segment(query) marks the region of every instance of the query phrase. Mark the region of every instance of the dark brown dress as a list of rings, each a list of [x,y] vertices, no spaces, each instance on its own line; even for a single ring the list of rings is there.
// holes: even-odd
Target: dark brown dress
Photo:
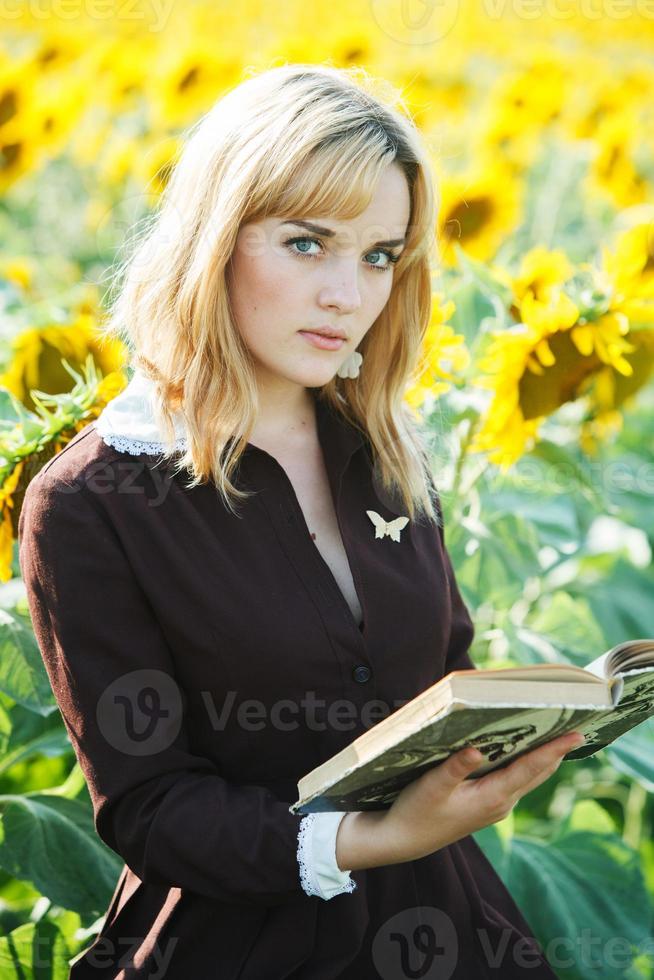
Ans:
[[[236,516],[223,507],[212,483],[189,490],[154,455],[123,453],[107,445],[90,423],[41,471],[28,487],[20,519],[20,559],[36,636],[62,715],[91,793],[97,834],[125,861],[100,937],[72,967],[71,978],[162,978],[179,980],[363,980],[423,978],[552,980],[555,975],[541,954],[525,919],[472,835],[413,862],[351,872],[357,888],[327,900],[303,892],[297,867],[299,815],[289,813],[300,777],[344,747],[386,713],[395,710],[453,669],[475,667],[467,655],[474,629],[458,589],[440,529],[426,521],[407,524],[399,542],[376,536],[368,508],[390,521],[400,514],[378,489],[369,442],[317,399],[318,431],[342,536],[364,615],[360,629],[330,569],[311,538],[291,482],[275,458],[249,443],[236,477],[242,487],[258,491]],[[328,706],[342,698],[349,709],[327,718]]]

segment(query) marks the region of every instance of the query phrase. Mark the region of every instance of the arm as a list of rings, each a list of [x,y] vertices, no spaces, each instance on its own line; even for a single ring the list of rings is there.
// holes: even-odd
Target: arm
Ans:
[[[212,761],[193,752],[183,722],[183,696],[175,681],[175,666],[167,642],[99,500],[86,487],[72,487],[41,473],[29,484],[19,522],[19,558],[35,634],[62,717],[89,788],[97,834],[144,882],[184,888],[209,898],[236,903],[277,905],[298,900],[305,894],[299,875],[297,850],[301,816],[289,813],[287,804],[262,787],[233,785],[223,779]]]

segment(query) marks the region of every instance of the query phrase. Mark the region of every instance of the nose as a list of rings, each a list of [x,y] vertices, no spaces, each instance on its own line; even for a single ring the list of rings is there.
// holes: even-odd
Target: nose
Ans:
[[[322,287],[319,294],[319,305],[326,309],[335,309],[343,313],[354,313],[361,307],[361,298],[358,280],[359,270],[356,264],[344,261],[334,268],[328,281]]]

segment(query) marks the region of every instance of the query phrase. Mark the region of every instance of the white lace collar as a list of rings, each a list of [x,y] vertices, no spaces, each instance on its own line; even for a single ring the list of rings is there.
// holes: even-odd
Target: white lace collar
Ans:
[[[159,455],[164,453],[167,447],[164,435],[155,418],[153,399],[156,384],[137,368],[132,378],[124,389],[106,405],[96,420],[92,424],[105,443],[118,451],[137,455],[142,454]],[[333,454],[344,461],[364,443],[363,435],[330,410],[327,405],[317,398],[316,409],[319,438],[330,459]],[[185,452],[189,447],[184,416],[181,410],[173,413],[175,439],[174,450]]]
[[[166,447],[164,436],[155,419],[152,397],[155,389],[154,382],[137,369],[127,386],[107,404],[93,424],[99,434],[105,443],[120,451],[135,454],[159,454],[164,452]],[[173,413],[175,432],[175,449],[185,451],[187,447],[186,429],[182,413]]]

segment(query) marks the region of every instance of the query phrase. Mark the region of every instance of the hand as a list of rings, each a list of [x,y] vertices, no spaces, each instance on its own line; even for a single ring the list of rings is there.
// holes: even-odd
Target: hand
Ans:
[[[348,812],[339,825],[336,846],[336,861],[341,869],[353,870],[414,860],[431,853],[482,828],[505,818],[524,795],[542,783],[555,772],[565,755],[584,742],[582,734],[571,732],[529,751],[508,765],[476,779],[466,779],[484,760],[479,750],[468,748],[460,751],[405,786],[388,810]]]

